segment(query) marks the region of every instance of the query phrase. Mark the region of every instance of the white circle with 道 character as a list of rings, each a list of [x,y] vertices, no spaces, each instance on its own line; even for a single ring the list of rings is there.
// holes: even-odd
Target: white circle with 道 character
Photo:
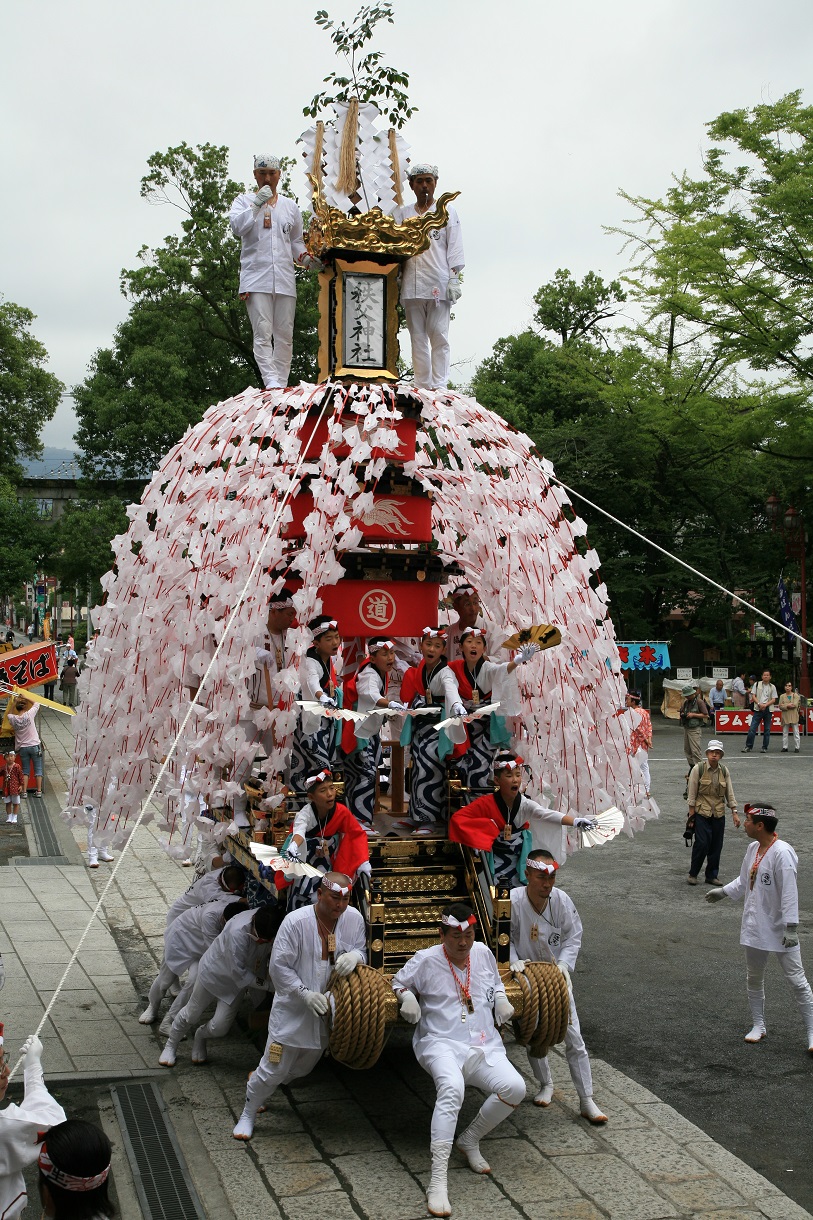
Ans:
[[[378,588],[367,591],[360,600],[358,612],[361,620],[364,625],[374,630],[385,630],[393,623],[396,616],[396,604],[392,595],[386,590]]]

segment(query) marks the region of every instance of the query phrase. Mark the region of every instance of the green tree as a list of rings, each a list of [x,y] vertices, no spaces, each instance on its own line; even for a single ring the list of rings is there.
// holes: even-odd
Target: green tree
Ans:
[[[50,526],[38,515],[35,502],[31,499],[18,497],[16,488],[5,476],[0,476],[0,598],[21,598],[24,584],[33,580],[38,569],[48,564],[53,548],[53,539]]]
[[[93,601],[98,601],[101,591],[99,581],[113,565],[112,538],[127,531],[128,521],[125,504],[118,497],[110,496],[103,499],[84,499],[68,502],[62,516],[54,529],[54,556],[51,567],[63,586],[69,589],[77,587],[83,592],[90,580],[92,584]]]
[[[246,188],[228,177],[228,148],[206,144],[193,148],[184,143],[148,159],[149,172],[141,181],[141,195],[150,203],[170,205],[182,212],[181,233],[169,235],[157,249],[141,248],[138,267],[121,272],[122,292],[131,303],[129,315],[116,332],[113,347],[96,352],[85,380],[75,391],[82,469],[87,478],[146,477],[187,428],[199,421],[208,406],[261,382],[252,351],[252,332],[244,305],[238,297],[240,243],[230,232],[227,213],[232,200]],[[298,306],[294,333],[293,379],[316,380],[318,280],[314,274],[297,269]]]
[[[35,316],[30,310],[0,297],[0,412],[2,417],[4,473],[15,480],[22,474],[20,459],[40,456],[42,450],[40,434],[43,425],[54,416],[64,385],[43,367],[47,359],[46,349],[32,334],[30,328]]]

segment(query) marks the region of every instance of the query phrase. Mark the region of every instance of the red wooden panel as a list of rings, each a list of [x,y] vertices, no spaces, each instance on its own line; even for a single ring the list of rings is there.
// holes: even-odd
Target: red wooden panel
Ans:
[[[399,636],[418,636],[425,626],[436,626],[438,619],[438,585],[432,582],[408,581],[376,582],[343,579],[335,585],[325,587],[320,590],[324,613],[336,619],[343,637],[369,636],[384,632]]]
[[[373,507],[361,520],[353,519],[352,524],[360,528],[364,539],[375,542],[399,541],[404,542],[429,542],[432,538],[431,508],[432,502],[428,497],[375,494]],[[282,536],[292,538],[305,538],[304,521],[314,508],[313,495],[303,491],[289,502],[294,518],[282,531]]]
[[[415,459],[416,445],[417,420],[400,420],[393,427],[399,441],[398,447],[393,450],[386,450],[380,447],[372,447],[372,458],[387,457],[398,464]],[[323,418],[314,432],[314,425],[318,416],[308,418],[299,433],[299,440],[305,448],[305,459],[319,458],[328,439],[328,420]],[[350,414],[341,417],[342,428],[360,427],[363,422],[363,417]],[[330,446],[336,457],[345,457],[351,452],[350,445],[341,441]]]

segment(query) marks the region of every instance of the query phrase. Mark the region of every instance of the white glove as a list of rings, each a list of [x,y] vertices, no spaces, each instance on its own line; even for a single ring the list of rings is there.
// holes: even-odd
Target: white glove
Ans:
[[[518,959],[509,963],[509,968],[512,973],[524,973],[525,971],[526,964],[525,960]]]
[[[322,260],[309,254],[303,254],[299,260],[299,265],[308,270],[322,272],[325,270]]]
[[[273,194],[272,188],[268,185],[265,185],[256,193],[251,205],[257,210],[259,210]]]
[[[342,953],[335,959],[335,972],[341,977],[348,977],[358,965],[363,964],[364,959],[362,954],[357,950],[353,950]]]
[[[530,643],[522,646],[514,660],[514,664],[519,665],[524,664],[541,651],[540,647],[536,644]]]
[[[799,943],[798,930],[798,925],[786,925],[784,931],[783,939],[782,943],[784,948],[789,948],[798,947]]]
[[[328,997],[323,993],[310,990],[306,990],[302,993],[305,1004],[311,1012],[320,1017],[325,1015],[328,1011],[330,1005]]]
[[[494,1004],[495,1022],[498,1027],[510,1020],[514,1015],[514,1009],[507,997],[501,992],[496,992]]]
[[[283,854],[283,860],[287,857],[295,859],[299,859],[299,853],[300,845],[293,840],[291,841]]]
[[[410,990],[405,990],[399,998],[401,1016],[411,1024],[415,1024],[421,1019],[421,1010],[420,1005],[415,995]]]
[[[336,700],[322,692],[319,697],[319,703],[324,707],[332,709],[336,709],[337,705]]]
[[[397,700],[391,700],[388,704],[388,709],[392,711],[404,712],[408,710],[407,705],[404,703]]]
[[[358,876],[364,876],[371,877],[371,866],[369,860],[361,863],[358,867],[356,874]]]
[[[723,900],[726,896],[723,889],[715,888],[706,893],[705,898],[707,902],[714,903]]]
[[[452,717],[463,717],[468,714],[463,702],[457,702],[452,705],[451,712]]]
[[[565,978],[566,983],[570,984],[570,972],[569,968],[566,963],[562,962],[557,962],[556,965],[559,970]]]
[[[446,293],[447,299],[451,304],[455,304],[460,298],[462,294],[462,286],[457,275],[452,275],[448,281]]]
[[[575,829],[584,830],[592,830],[596,824],[595,818],[580,817],[575,819],[573,824]]]
[[[23,1067],[24,1071],[40,1067],[43,1050],[43,1044],[37,1035],[30,1035],[26,1040],[20,1049],[20,1053],[23,1057]]]

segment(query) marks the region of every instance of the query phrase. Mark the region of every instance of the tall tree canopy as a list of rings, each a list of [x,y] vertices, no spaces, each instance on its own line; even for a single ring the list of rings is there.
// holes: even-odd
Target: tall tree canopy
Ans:
[[[33,335],[30,328],[35,316],[30,310],[0,297],[0,411],[3,423],[3,468],[6,476],[16,479],[22,474],[20,459],[39,456],[42,450],[40,435],[43,425],[54,416],[64,385],[43,367],[47,359],[46,349]]]
[[[141,181],[141,194],[149,203],[170,205],[182,211],[181,233],[168,236],[159,248],[139,250],[139,267],[121,272],[121,288],[131,305],[127,318],[118,329],[112,347],[95,353],[87,380],[75,388],[82,470],[88,478],[146,477],[191,423],[197,422],[209,405],[262,382],[252,354],[252,334],[245,307],[238,297],[240,243],[229,230],[228,210],[232,200],[246,188],[228,177],[228,148],[206,144],[193,148],[184,143],[149,158],[149,172]],[[318,282],[314,274],[296,270],[298,295],[292,378],[315,379]]]

